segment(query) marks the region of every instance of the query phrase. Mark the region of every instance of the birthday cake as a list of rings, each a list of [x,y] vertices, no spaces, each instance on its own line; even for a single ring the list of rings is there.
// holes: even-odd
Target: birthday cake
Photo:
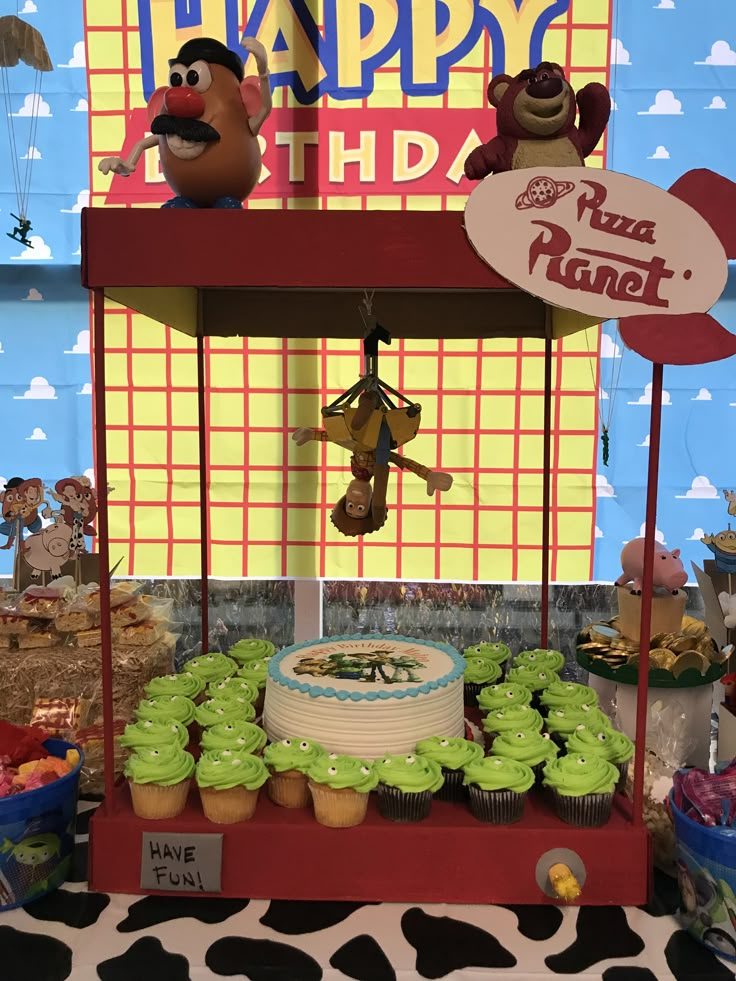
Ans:
[[[413,752],[419,740],[432,736],[462,737],[464,733],[463,683],[464,659],[450,646],[398,636],[360,635],[323,638],[287,648],[269,660],[263,724],[271,741],[287,738],[314,739],[331,752],[367,758]]]

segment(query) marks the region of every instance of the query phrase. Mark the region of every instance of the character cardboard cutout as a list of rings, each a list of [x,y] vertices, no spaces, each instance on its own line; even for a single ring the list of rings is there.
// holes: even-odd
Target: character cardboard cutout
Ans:
[[[369,534],[380,529],[387,519],[386,495],[390,462],[403,470],[409,470],[426,481],[428,495],[451,489],[453,479],[450,474],[432,470],[394,451],[415,437],[420,425],[421,406],[410,401],[379,378],[377,369],[379,341],[390,344],[390,334],[372,321],[367,324],[369,332],[364,342],[365,372],[354,386],[322,410],[324,429],[299,428],[291,437],[299,446],[311,441],[328,441],[351,451],[351,468],[353,479],[333,509],[331,517],[333,523],[344,536],[353,537]],[[407,403],[400,408],[392,399]],[[351,404],[357,399],[357,408]]]
[[[0,493],[0,504],[2,508],[2,519],[0,523],[0,535],[6,536],[6,542],[0,546],[1,550],[8,550],[15,544],[22,541],[25,533],[34,534],[41,530],[42,522],[39,512],[40,508],[46,504],[43,482],[40,478],[23,479],[19,476],[9,479]]]
[[[611,102],[607,89],[600,83],[589,83],[576,94],[567,80],[563,68],[555,63],[543,62],[535,68],[522,71],[514,78],[503,73],[491,79],[488,88],[488,100],[496,109],[497,136],[487,143],[473,150],[465,162],[465,175],[471,180],[481,180],[488,175],[522,168],[585,165],[585,158],[590,155],[600,141],[610,116]],[[576,126],[576,106],[580,117]]]
[[[137,142],[126,161],[116,157],[103,158],[98,165],[100,171],[125,177],[133,173],[144,151],[158,144],[162,173],[176,197],[164,204],[163,208],[242,208],[242,203],[255,188],[261,174],[261,152],[258,135],[272,105],[266,48],[256,39],[245,37],[242,46],[255,58],[259,77],[244,77],[244,66],[240,56],[215,39],[197,38],[188,40],[170,61],[169,84],[158,88],[148,102],[148,116],[152,134]]]

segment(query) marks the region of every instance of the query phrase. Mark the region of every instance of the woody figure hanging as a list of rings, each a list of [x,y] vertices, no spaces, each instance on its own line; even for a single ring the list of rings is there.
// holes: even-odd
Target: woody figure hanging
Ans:
[[[412,402],[381,380],[377,370],[379,341],[390,345],[390,334],[370,317],[370,302],[366,302],[369,318],[366,324],[369,331],[364,341],[365,372],[355,385],[322,410],[324,429],[299,428],[291,437],[299,446],[311,441],[328,441],[351,451],[352,480],[332,511],[332,522],[344,536],[353,538],[380,530],[387,518],[386,495],[389,476],[389,463],[414,473],[426,482],[428,495],[450,489],[453,479],[450,474],[432,470],[394,451],[415,437],[419,429],[421,406]],[[400,408],[393,399],[406,404]],[[351,404],[357,399],[357,408]]]

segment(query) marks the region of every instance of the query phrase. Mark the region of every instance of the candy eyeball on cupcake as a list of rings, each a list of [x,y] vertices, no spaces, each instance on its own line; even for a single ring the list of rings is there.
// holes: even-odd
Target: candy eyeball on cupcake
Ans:
[[[239,758],[235,758],[231,761],[231,765],[236,766],[241,765],[241,761]]]
[[[519,731],[514,734],[515,738],[519,740],[523,740],[526,738],[526,734],[523,732]]]
[[[336,775],[338,771],[336,766],[331,766],[326,769],[328,770],[327,771],[328,775],[332,776]]]
[[[227,749],[221,751],[221,755],[224,756],[232,756],[232,751]]]
[[[580,766],[586,765],[587,761],[585,757],[581,756],[579,757],[578,757],[576,761],[578,765],[582,765]]]
[[[609,738],[607,734],[603,732],[597,734],[597,738],[601,743],[607,742]]]
[[[331,760],[335,760],[338,759],[338,755],[340,754],[330,753],[332,754],[328,754],[328,758]]]
[[[285,738],[280,741],[282,746],[283,745],[287,747],[291,747],[292,743],[291,739],[287,738]]]
[[[550,734],[545,732],[545,733],[541,734],[544,739],[550,740]]]
[[[370,775],[370,771],[371,772],[369,768],[365,766],[361,766],[360,769],[361,774],[366,775]]]
[[[142,722],[144,728],[149,728],[153,725],[153,721],[149,719],[145,720]]]
[[[392,765],[392,761],[391,759],[387,757],[382,760],[382,765]]]
[[[439,745],[444,748],[449,746],[449,740],[445,739],[441,739]]]
[[[302,740],[299,745],[299,750],[303,752],[306,752],[310,750],[310,745],[307,741],[303,740]]]
[[[503,760],[498,757],[494,757],[493,756],[492,761],[496,766],[503,765]]]

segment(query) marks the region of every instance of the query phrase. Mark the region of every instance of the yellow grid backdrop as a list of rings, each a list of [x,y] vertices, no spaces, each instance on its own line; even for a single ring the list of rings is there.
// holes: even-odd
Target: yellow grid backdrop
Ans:
[[[342,340],[232,339],[210,339],[207,352],[210,474],[210,572],[216,576],[308,576],[502,581],[540,578],[543,349],[537,340],[397,342],[382,354],[382,377],[423,404],[422,429],[406,454],[431,467],[453,472],[456,485],[438,501],[427,497],[423,482],[409,473],[393,472],[389,493],[389,520],[383,531],[362,541],[342,538],[330,524],[329,511],[350,479],[348,454],[330,445],[295,446],[289,435],[298,426],[319,426],[320,408],[355,381],[361,366],[359,345]],[[130,575],[197,575],[199,567],[199,502],[197,468],[196,363],[192,340],[116,305],[108,304],[106,346],[109,481],[113,486],[110,533],[113,562],[122,553]],[[598,328],[554,343],[552,430],[552,578],[557,581],[588,581],[592,571],[597,443]],[[86,0],[86,40],[90,95],[91,205],[103,206],[111,181],[96,170],[99,157],[121,152],[129,112],[143,106],[136,0]],[[344,103],[324,96],[318,105],[354,113],[361,108],[479,109],[478,129],[483,132],[486,86],[492,72],[490,44],[485,33],[472,52],[451,69],[447,94],[412,98],[401,93],[397,58],[376,71],[374,93],[367,99]],[[542,57],[565,65],[575,89],[592,80],[606,82],[611,19],[610,0],[571,0],[569,8],[546,29]],[[317,197],[251,198],[250,208],[463,209],[466,194],[339,195],[329,186]],[[279,88],[274,103],[282,112],[297,107],[289,92]],[[523,7],[548,8],[550,0],[524,0]],[[601,146],[587,164],[602,167],[604,150]],[[507,71],[527,67],[514,64],[507,49]],[[149,199],[134,206],[160,206]],[[505,0],[513,18],[514,0]]]

